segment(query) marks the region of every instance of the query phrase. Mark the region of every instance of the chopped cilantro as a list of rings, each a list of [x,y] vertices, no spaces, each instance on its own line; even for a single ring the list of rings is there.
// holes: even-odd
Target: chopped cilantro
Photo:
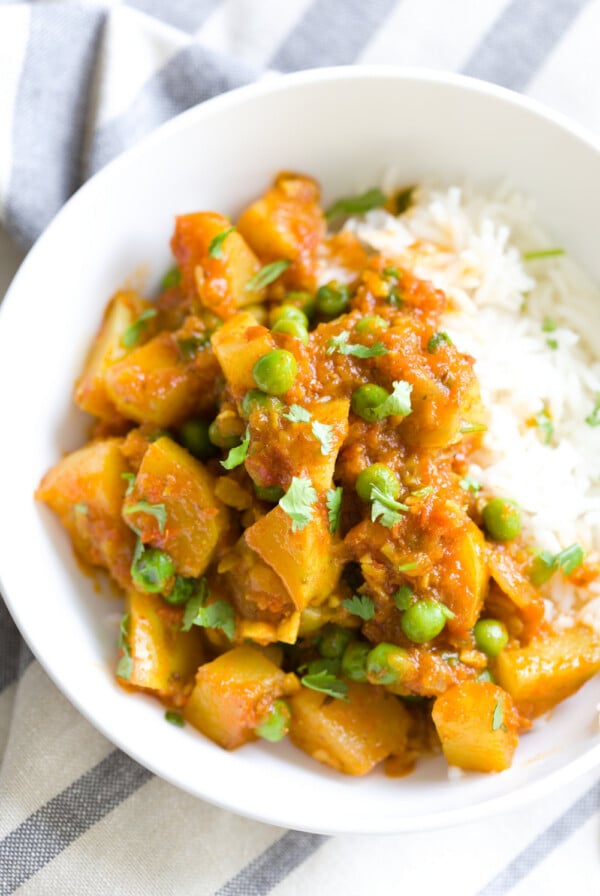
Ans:
[[[316,421],[313,421],[311,429],[314,436],[320,443],[322,455],[329,455],[332,449],[332,438],[333,426]]]
[[[390,528],[402,519],[402,513],[409,510],[408,506],[397,501],[374,485],[371,490],[371,499],[372,503],[371,514],[371,518],[373,522],[377,521],[386,528]]]
[[[461,479],[459,483],[460,487],[466,491],[470,491],[474,494],[478,493],[481,489],[481,485],[468,475],[466,475]]]
[[[180,713],[172,710],[167,710],[165,713],[165,720],[174,726],[182,728],[185,724],[183,717]]]
[[[434,354],[442,343],[445,343],[449,345],[453,344],[450,338],[446,332],[440,331],[432,335],[427,344],[427,353]]]
[[[411,604],[413,596],[413,592],[409,585],[404,584],[397,589],[393,596],[393,600],[397,608],[402,611],[406,610]]]
[[[415,570],[419,565],[419,561],[411,561],[397,566],[397,571],[402,572],[407,572]]]
[[[577,569],[583,562],[586,554],[580,544],[574,543],[555,555],[547,551],[540,551],[533,560],[530,572],[530,576],[534,584],[539,586],[547,582],[559,569],[565,575],[569,575]]]
[[[433,493],[433,486],[430,485],[415,491],[411,492],[411,496],[419,499],[424,498],[428,496]]]
[[[77,502],[73,507],[74,512],[83,515],[88,515],[88,507],[87,503],[83,502]]]
[[[137,345],[141,338],[149,320],[157,316],[157,309],[145,309],[135,321],[126,328],[121,337],[121,344],[127,348],[131,348]]]
[[[412,204],[413,200],[413,196],[416,188],[412,186],[399,191],[395,198],[396,214],[400,215],[406,212]]]
[[[548,333],[556,331],[557,327],[557,323],[551,318],[546,316],[543,320],[541,329],[544,332]]]
[[[506,731],[506,727],[503,723],[503,708],[501,699],[498,699],[495,706],[492,717],[492,732],[502,728],[502,730]]]
[[[121,474],[121,478],[125,479],[128,483],[125,493],[125,497],[128,497],[132,492],[134,488],[136,476],[130,472],[125,472]]]
[[[565,254],[565,250],[561,248],[547,248],[549,249],[538,250],[527,252],[522,254],[523,260],[527,261],[551,257],[561,256]]]
[[[553,338],[548,338],[546,341],[547,346],[551,349],[554,350],[558,349],[558,344],[559,346],[558,340],[557,340]]]
[[[212,240],[209,245],[208,252],[209,257],[218,259],[222,257],[222,250],[223,244],[228,235],[229,235],[237,229],[233,226],[232,226],[217,234]]]
[[[177,346],[183,360],[186,361],[190,361],[194,359],[199,349],[207,345],[210,341],[210,336],[207,332],[200,335],[193,335],[188,337],[177,339]]]
[[[468,434],[473,433],[482,432],[487,430],[487,426],[484,424],[472,422],[464,421],[461,426],[459,430],[460,434]]]
[[[537,427],[543,437],[542,442],[547,445],[551,442],[554,432],[554,427],[551,416],[547,408],[545,408],[537,414],[534,419]]]
[[[207,605],[210,594],[206,580],[202,578],[199,583],[198,591],[188,601],[185,608],[183,622],[181,627],[184,632],[190,630],[192,625],[196,625],[200,627],[221,629],[231,641],[235,635],[235,614],[232,606],[224,600],[219,599]]]
[[[166,290],[178,285],[181,280],[181,270],[176,266],[175,266],[166,272],[161,281],[161,289]]]
[[[288,412],[281,414],[284,418],[292,422],[309,422],[311,419],[311,415],[309,411],[296,404],[292,404],[290,407]]]
[[[248,282],[245,287],[246,290],[258,290],[263,288],[273,282],[290,266],[291,262],[285,258],[268,264],[260,269]]]
[[[383,206],[386,202],[386,196],[377,188],[373,188],[358,196],[341,198],[334,203],[326,212],[326,218],[330,221],[340,216],[345,215],[361,214],[373,209]]]
[[[117,676],[125,680],[130,680],[133,669],[133,659],[131,653],[129,642],[129,633],[130,615],[127,613],[122,616],[119,630],[118,647],[122,654],[117,664],[116,671]]]
[[[303,530],[313,518],[312,506],[317,502],[317,494],[310,479],[306,477],[293,477],[290,487],[284,496],[280,499],[279,504],[292,520],[292,532]]]
[[[227,470],[231,470],[242,464],[246,459],[250,442],[250,430],[247,426],[244,438],[240,445],[231,448],[225,461],[221,461],[221,465]]]
[[[342,487],[338,487],[329,489],[326,494],[326,503],[328,510],[330,532],[334,533],[338,531],[340,523],[341,507],[343,491]]]
[[[342,601],[342,605],[352,614],[359,617],[365,621],[372,619],[375,614],[375,605],[373,600],[367,596],[354,595]]]
[[[393,278],[397,280],[401,279],[401,274],[398,268],[394,266],[390,266],[383,269],[383,275],[388,278]]]
[[[348,699],[347,695],[348,687],[346,683],[338,678],[334,675],[322,670],[321,672],[305,675],[301,678],[301,682],[304,686],[316,691],[322,692],[332,697],[347,701]]]
[[[363,358],[377,357],[388,353],[389,350],[379,341],[370,347],[365,346],[361,344],[348,344],[349,334],[346,330],[331,338],[328,342],[327,354],[330,355],[337,351],[343,355],[347,355]]]
[[[592,427],[600,426],[600,394],[597,394],[595,404],[590,414],[585,418],[585,422]]]
[[[128,515],[135,513],[142,512],[147,513],[155,517],[158,524],[160,533],[163,534],[167,519],[167,512],[166,507],[163,503],[157,504],[151,504],[143,499],[125,508],[123,512]],[[133,531],[138,531],[132,525]]]
[[[379,420],[389,416],[399,416],[406,417],[412,412],[411,401],[412,385],[404,381],[393,381],[393,391],[375,410],[376,415]]]

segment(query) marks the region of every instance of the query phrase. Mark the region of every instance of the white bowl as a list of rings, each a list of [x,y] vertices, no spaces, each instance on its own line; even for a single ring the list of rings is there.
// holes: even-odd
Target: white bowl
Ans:
[[[391,165],[407,183],[434,176],[449,181],[468,177],[480,183],[507,179],[537,200],[539,219],[555,238],[600,281],[599,230],[600,152],[591,140],[567,122],[526,99],[496,87],[457,76],[386,69],[353,68],[312,71],[267,81],[217,98],[176,118],[102,171],[71,199],[29,254],[4,301],[0,317],[0,415],[4,425],[0,451],[0,573],[2,590],[19,628],[49,675],[85,716],[112,741],[145,766],[181,788],[231,810],[276,824],[319,832],[401,832],[457,823],[519,804],[587,770],[600,761],[600,739],[596,707],[600,699],[600,679],[591,682],[521,740],[512,769],[500,775],[469,775],[450,781],[443,760],[422,761],[413,775],[392,780],[377,772],[363,779],[351,779],[328,770],[289,745],[254,745],[227,754],[188,726],[181,731],[165,723],[161,706],[146,696],[126,694],[113,680],[116,602],[98,596],[75,562],[68,539],[52,515],[33,501],[33,491],[43,472],[65,452],[82,444],[86,420],[71,407],[70,392],[108,296],[134,274],[151,288],[170,263],[168,244],[174,214],[200,209],[215,209],[235,214],[284,167],[314,174],[324,186],[327,199],[376,184]]]

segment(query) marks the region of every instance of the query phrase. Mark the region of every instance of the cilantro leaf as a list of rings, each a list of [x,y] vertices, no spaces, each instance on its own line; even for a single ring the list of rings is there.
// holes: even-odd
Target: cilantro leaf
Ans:
[[[119,630],[118,647],[122,654],[117,664],[116,671],[117,676],[125,680],[130,680],[133,669],[133,659],[131,653],[129,642],[129,634],[130,614],[127,613],[122,616]]]
[[[227,470],[230,470],[236,468],[244,462],[247,456],[250,442],[250,430],[247,426],[244,438],[240,445],[231,448],[225,461],[221,461],[221,465]]]
[[[441,331],[435,333],[429,340],[427,344],[427,352],[431,354],[435,354],[439,346],[443,343],[450,345],[453,344],[450,338],[446,332]]]
[[[375,605],[373,600],[367,596],[353,595],[352,597],[343,600],[342,604],[350,613],[359,617],[365,621],[372,619],[375,614]]]
[[[600,426],[600,394],[597,394],[595,404],[591,413],[585,418],[585,422],[592,427]]]
[[[534,419],[537,427],[543,437],[542,439],[543,443],[547,445],[551,442],[554,432],[554,427],[551,416],[548,410],[545,408],[537,414]]]
[[[198,592],[188,600],[185,608],[183,622],[181,627],[183,631],[189,631],[192,625],[196,625],[200,627],[221,629],[231,641],[235,635],[235,613],[232,606],[224,600],[219,599],[207,605],[210,594],[206,579],[202,578],[199,583]]]
[[[346,683],[324,670],[318,673],[304,675],[301,679],[301,683],[305,686],[313,690],[321,692],[335,698],[347,701],[347,697],[348,687]]]
[[[341,507],[343,491],[342,487],[336,487],[328,490],[326,494],[326,504],[328,509],[329,523],[329,529],[332,534],[338,531],[340,523]]]
[[[258,290],[263,288],[276,280],[291,264],[290,260],[282,259],[268,264],[260,269],[248,282],[245,287],[246,290]]]
[[[553,338],[549,338],[546,340],[546,344],[550,349],[554,350],[558,349],[558,344],[559,346],[558,340]]]
[[[396,569],[400,572],[407,572],[415,570],[419,565],[419,561],[411,561],[406,563],[398,565]]]
[[[136,476],[130,472],[126,472],[121,474],[121,478],[125,479],[128,483],[127,488],[125,492],[125,497],[128,497],[132,492],[134,488]]]
[[[373,522],[377,521],[386,528],[390,528],[402,519],[402,513],[409,510],[408,506],[397,501],[392,498],[374,485],[371,490],[371,499],[372,503],[371,514],[371,518]]]
[[[582,547],[578,543],[574,543],[555,555],[545,550],[541,551],[534,557],[530,571],[530,577],[534,584],[539,586],[545,584],[559,569],[565,575],[569,575],[577,569],[584,561],[585,553]]]
[[[292,422],[309,422],[311,419],[311,415],[309,411],[296,404],[292,404],[290,407],[288,412],[281,414],[284,418]]]
[[[522,254],[522,258],[526,261],[540,259],[550,257],[561,256],[565,254],[565,250],[562,248],[548,248],[548,249],[526,252]]]
[[[159,528],[159,532],[163,534],[167,519],[167,512],[165,504],[162,503],[154,505],[143,499],[125,508],[123,512],[128,515],[140,512],[148,513],[156,518]],[[133,526],[130,527],[137,531]]]
[[[416,188],[413,185],[400,191],[395,197],[396,211],[396,215],[400,215],[407,211],[412,204],[413,200],[413,196]]]
[[[171,710],[166,710],[165,715],[165,720],[171,724],[175,726],[180,728],[184,727],[185,723],[183,716],[178,712]]]
[[[346,330],[331,338],[328,342],[327,354],[330,355],[337,351],[342,355],[366,358],[377,357],[389,353],[389,350],[379,341],[370,347],[365,346],[361,344],[348,344],[349,334]]]
[[[548,333],[556,331],[557,327],[557,323],[551,318],[546,316],[543,320],[541,329],[544,332]]]
[[[403,381],[393,381],[393,392],[375,409],[376,419],[382,419],[389,416],[400,416],[405,417],[412,413],[411,401],[412,385]]]
[[[154,318],[158,313],[156,309],[145,309],[136,320],[126,328],[121,337],[121,343],[124,347],[129,348],[136,346],[141,338],[146,328],[148,320]]]
[[[555,556],[554,560],[556,568],[561,570],[564,575],[569,575],[577,569],[582,564],[585,557],[585,553],[582,547],[578,544],[574,543],[561,551]]]
[[[83,502],[77,502],[73,507],[74,512],[83,515],[88,515],[88,507],[87,503]]]
[[[320,442],[322,455],[328,455],[332,449],[332,438],[333,426],[316,421],[314,421],[311,428],[312,432],[316,439]]]
[[[312,506],[317,502],[317,494],[310,479],[306,477],[293,477],[290,487],[284,496],[280,499],[279,504],[292,520],[292,532],[303,530],[313,518]]]
[[[177,339],[177,346],[183,361],[190,361],[195,358],[199,349],[207,345],[210,341],[210,336],[208,332],[200,334],[195,334],[188,337]]]
[[[402,611],[406,610],[411,604],[413,596],[413,592],[409,585],[404,584],[397,589],[393,596],[393,600],[397,608]]]
[[[217,234],[212,240],[209,245],[208,252],[209,257],[218,259],[222,257],[222,250],[223,244],[228,235],[229,235],[236,230],[235,226],[232,226]]]
[[[181,270],[176,266],[175,266],[166,272],[161,281],[161,289],[164,291],[180,284],[181,278]]]
[[[466,491],[471,491],[474,495],[481,490],[481,485],[475,481],[472,477],[467,475],[461,479],[459,483],[460,487]]]
[[[373,188],[358,196],[341,198],[334,203],[325,213],[327,220],[330,221],[342,215],[346,215],[361,214],[373,209],[383,206],[386,202],[387,198],[383,192],[377,188]]]
[[[464,420],[459,429],[459,434],[467,434],[474,433],[483,432],[487,430],[487,426],[485,424],[465,421]]]
[[[500,699],[498,699],[495,706],[493,713],[492,720],[492,731],[495,731],[501,728],[507,729],[503,725],[503,710],[502,703]]]
[[[429,485],[420,489],[416,491],[411,492],[411,496],[421,499],[426,497],[433,493],[433,486]]]

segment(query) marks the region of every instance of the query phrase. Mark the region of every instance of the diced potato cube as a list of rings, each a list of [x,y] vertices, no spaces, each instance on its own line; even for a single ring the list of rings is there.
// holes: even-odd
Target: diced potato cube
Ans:
[[[177,572],[183,576],[197,577],[206,570],[220,541],[229,526],[229,516],[225,507],[214,494],[214,480],[202,464],[169,437],[163,436],[149,446],[144,456],[131,494],[126,498],[123,510],[125,519],[139,531],[143,542],[162,549],[171,556]],[[167,520],[161,533],[160,519],[144,510],[128,514],[128,509],[142,500],[151,505],[164,505]]]
[[[580,625],[562,632],[549,634],[534,641],[525,647],[504,649],[493,664],[493,671],[499,684],[510,693],[521,711],[528,715],[540,715],[576,691],[600,669],[600,636],[590,628]]]
[[[184,711],[185,719],[200,731],[225,749],[232,750],[256,738],[254,730],[276,699],[294,693],[298,687],[297,677],[292,673],[285,674],[261,652],[249,646],[240,646],[223,654],[211,662],[203,665],[198,669],[194,688]]]
[[[203,305],[224,319],[230,316],[240,307],[261,302],[264,296],[264,290],[247,289],[247,284],[260,269],[260,262],[239,232],[233,231],[221,243],[218,257],[209,255],[209,249],[213,239],[231,227],[231,222],[222,215],[212,212],[198,212],[177,217],[171,246],[182,273],[182,286],[188,293],[196,290]]]
[[[77,553],[85,563],[107,568],[115,580],[123,587],[131,587],[130,569],[136,537],[121,517],[121,507],[127,484],[122,475],[129,470],[121,451],[122,439],[112,438],[106,440],[93,442],[61,459],[43,478],[35,496],[46,503],[57,514],[70,536]]]
[[[279,577],[289,592],[296,609],[301,610],[318,597],[321,603],[334,589],[341,575],[342,561],[340,552],[329,531],[328,523],[320,508],[315,508],[313,520],[300,531],[292,532],[292,518],[278,505],[244,532],[245,541]]]
[[[510,695],[500,687],[489,682],[468,681],[450,688],[434,702],[432,717],[442,744],[443,752],[448,763],[464,769],[484,772],[501,771],[510,767],[518,741],[519,717]]]
[[[314,289],[317,282],[317,267],[316,256],[318,247],[325,234],[325,220],[319,204],[319,187],[315,181],[305,176],[283,172],[276,179],[273,187],[242,213],[238,221],[238,229],[260,258],[266,261],[287,259],[293,262],[282,278],[289,287],[300,289]]]
[[[178,333],[163,332],[108,368],[105,379],[108,396],[121,415],[140,423],[151,423],[161,427],[176,425],[192,415],[201,415],[212,410],[215,398],[215,382],[218,366],[209,345],[199,349],[191,359],[187,359],[178,342]]]
[[[292,718],[289,735],[293,743],[317,760],[349,775],[364,775],[380,762],[391,755],[400,756],[406,751],[408,730],[411,723],[410,716],[405,707],[393,696],[384,691],[366,684],[348,684],[348,702],[330,698],[326,694],[305,688],[291,698]]]
[[[119,414],[107,393],[105,379],[107,369],[127,354],[128,348],[122,344],[122,338],[126,330],[139,318],[143,311],[152,308],[151,303],[145,301],[134,291],[122,291],[115,294],[106,308],[101,326],[89,354],[83,371],[76,384],[74,396],[76,403],[85,411],[97,417],[108,420],[118,419]]]
[[[489,582],[489,574],[486,562],[485,543],[481,529],[462,511],[457,508],[455,527],[447,526],[441,530],[444,547],[444,551],[435,571],[436,581],[447,605],[456,616],[448,621],[447,626],[450,632],[463,637],[467,636],[479,617]]]
[[[258,359],[276,347],[273,337],[266,328],[258,324],[254,316],[247,312],[241,312],[228,320],[213,335],[211,341],[216,356],[227,382],[236,398],[241,398],[248,391],[257,387],[252,372],[254,366]]]
[[[522,620],[532,631],[536,630],[544,615],[544,607],[542,595],[533,585],[523,568],[512,555],[510,547],[488,543],[486,547],[486,556],[491,575],[503,593],[507,596],[517,609]]]
[[[194,625],[187,633],[181,630],[183,610],[169,605],[158,595],[129,591],[127,598],[127,611],[129,615],[127,641],[133,663],[130,677],[126,681],[130,686],[152,691],[176,705],[182,705],[192,689],[195,674],[199,666],[204,660],[201,629]]]

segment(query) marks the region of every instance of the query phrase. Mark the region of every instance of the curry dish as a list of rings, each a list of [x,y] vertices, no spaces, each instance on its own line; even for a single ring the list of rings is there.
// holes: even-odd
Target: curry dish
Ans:
[[[389,775],[410,771],[419,756],[442,750],[450,765],[487,772],[509,768],[518,738],[534,719],[574,692],[600,668],[600,637],[581,623],[557,629],[544,617],[545,588],[554,575],[583,586],[598,573],[577,543],[553,557],[526,542],[518,500],[484,493],[466,473],[487,426],[473,359],[459,351],[443,328],[449,297],[383,254],[367,250],[352,231],[334,228],[346,215],[379,206],[400,214],[410,202],[410,191],[388,197],[375,190],[337,203],[324,215],[316,182],[305,176],[282,172],[265,194],[244,211],[235,224],[215,211],[178,216],[171,244],[176,266],[166,274],[156,302],[127,289],[113,295],[75,391],[76,404],[95,418],[88,444],[59,461],[43,478],[36,495],[59,516],[82,563],[107,570],[127,601],[114,662],[121,686],[154,694],[165,706],[168,721],[190,724],[227,750],[261,738],[274,742],[286,737],[313,757],[347,774],[362,775],[384,760]],[[340,272],[323,283],[323,270]]]

